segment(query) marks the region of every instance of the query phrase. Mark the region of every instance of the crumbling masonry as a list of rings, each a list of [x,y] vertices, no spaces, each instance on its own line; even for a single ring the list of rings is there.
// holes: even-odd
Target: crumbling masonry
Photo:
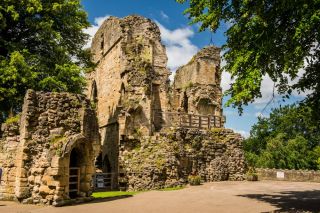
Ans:
[[[222,101],[220,61],[220,49],[212,46],[203,49],[193,57],[189,63],[177,70],[172,86],[169,80],[170,72],[167,68],[167,58],[165,48],[161,43],[159,29],[155,23],[143,17],[137,16],[129,16],[124,18],[111,17],[103,23],[94,38],[91,49],[98,67],[88,77],[88,96],[97,107],[102,149],[100,157],[103,171],[115,174],[112,188],[122,188],[132,190],[139,190],[166,187],[185,184],[189,174],[199,174],[204,181],[223,180],[243,180],[244,166],[244,159],[241,144],[241,136],[229,130],[224,129],[224,118],[222,110]]]
[[[230,180],[243,180],[245,167],[240,135],[224,128],[225,119],[223,115],[222,106],[220,59],[220,49],[213,46],[206,47],[194,56],[188,64],[179,68],[176,73],[174,82],[170,84],[165,47],[161,44],[159,27],[150,20],[139,16],[129,16],[124,18],[111,17],[105,21],[96,34],[92,43],[93,60],[97,65],[96,69],[87,76],[88,86],[85,96],[66,93],[48,93],[28,91],[26,95],[22,113],[19,122],[8,122],[3,125],[3,133],[0,142],[0,165],[4,170],[3,182],[0,187],[0,199],[14,199],[27,203],[38,203],[60,205],[66,200],[81,197],[88,197],[93,192],[92,176],[100,172],[111,174],[110,189],[142,190],[169,187],[186,184],[189,175],[199,175],[203,181]]]

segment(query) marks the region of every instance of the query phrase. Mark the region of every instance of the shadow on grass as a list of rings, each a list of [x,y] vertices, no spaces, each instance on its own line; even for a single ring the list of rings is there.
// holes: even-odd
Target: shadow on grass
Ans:
[[[257,200],[269,203],[273,206],[277,207],[279,209],[274,212],[284,212],[282,211],[291,212],[306,212],[304,211],[313,212],[320,212],[320,190],[312,190],[310,191],[290,191],[282,192],[278,194],[253,194],[237,195],[239,196]]]

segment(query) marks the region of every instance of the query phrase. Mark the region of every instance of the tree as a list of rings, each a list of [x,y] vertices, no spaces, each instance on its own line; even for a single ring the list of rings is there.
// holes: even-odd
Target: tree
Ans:
[[[316,169],[320,168],[320,132],[319,125],[320,121],[316,121],[312,119],[312,112],[311,108],[302,104],[303,105],[296,105],[281,107],[277,109],[273,109],[268,118],[259,117],[257,123],[252,128],[250,132],[250,137],[244,141],[244,148],[247,161],[249,165],[259,167],[293,169]]]
[[[261,97],[260,87],[263,76],[268,75],[275,83],[275,87],[280,95],[289,96],[295,88],[300,92],[308,90],[312,91],[305,100],[313,107],[315,115],[319,116],[318,111],[320,107],[320,36],[319,32],[320,28],[320,0],[285,0],[281,1],[271,0],[246,0],[242,1],[230,0],[176,0],[181,3],[189,2],[190,7],[185,12],[192,19],[191,23],[201,23],[200,30],[210,29],[211,31],[215,32],[222,22],[227,23],[232,26],[226,31],[227,42],[224,46],[225,52],[224,57],[226,61],[225,71],[230,72],[235,81],[227,92],[232,97],[228,100],[227,105],[231,105],[238,108],[241,114],[243,105],[246,105],[257,98]],[[303,75],[295,84],[289,84],[290,80],[298,77],[298,73],[303,68],[305,71]]]
[[[66,91],[80,93],[84,86],[85,80],[83,76],[84,72],[91,67],[89,51],[82,49],[88,37],[82,30],[90,26],[87,20],[87,15],[80,5],[80,0],[23,0],[19,1],[13,0],[0,0],[0,98],[0,120],[8,116],[9,112],[14,113],[20,110],[23,98],[27,89],[31,89],[47,91]]]

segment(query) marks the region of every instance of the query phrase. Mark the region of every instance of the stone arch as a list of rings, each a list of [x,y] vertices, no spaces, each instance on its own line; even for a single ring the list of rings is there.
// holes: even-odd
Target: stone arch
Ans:
[[[66,188],[65,192],[70,198],[74,198],[80,196],[85,196],[89,194],[91,187],[90,182],[91,184],[91,179],[94,172],[94,159],[93,148],[89,144],[87,140],[80,134],[74,137],[70,137],[65,144],[62,149],[63,151],[62,155],[63,161],[61,161],[66,163],[65,170],[64,182],[66,182]]]

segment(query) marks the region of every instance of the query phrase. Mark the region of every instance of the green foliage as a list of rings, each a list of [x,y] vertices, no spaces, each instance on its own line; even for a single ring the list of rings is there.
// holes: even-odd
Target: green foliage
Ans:
[[[51,147],[55,150],[55,154],[58,156],[61,156],[62,154],[62,147],[64,143],[65,145],[67,138],[65,136],[57,135],[53,135],[51,139],[50,140]]]
[[[253,168],[255,167],[250,167],[247,172],[246,175],[246,179],[249,181],[256,181],[258,180],[258,176],[255,169]]]
[[[15,115],[17,116],[10,117],[6,119],[5,124],[10,125],[8,124],[17,123],[20,121],[20,114]]]
[[[244,147],[246,159],[250,166],[269,168],[292,169],[320,169],[320,122],[312,120],[312,112],[311,108],[304,105],[294,106],[286,106],[272,111],[269,118],[259,118],[258,123],[253,126],[249,138],[244,141]]]
[[[135,127],[133,130],[133,134],[135,137],[136,138],[141,138],[143,136],[143,132],[141,131],[143,131],[143,127]]]
[[[320,21],[320,1],[316,0],[296,1],[283,0],[285,1],[257,0],[235,1],[225,0],[176,0],[180,3],[189,2],[189,8],[184,12],[188,14],[192,24],[197,23],[201,24],[200,31],[207,29],[215,32],[222,23],[229,27],[225,34],[227,38],[227,42],[223,47],[225,51],[224,58],[226,62],[224,69],[230,73],[235,80],[226,94],[231,96],[226,105],[231,105],[238,108],[242,113],[242,106],[254,101],[254,99],[261,97],[261,93],[260,89],[263,76],[268,75],[275,82],[275,86],[280,94],[285,97],[291,94],[294,88],[300,91],[313,90],[306,100],[316,109],[320,109],[320,74],[319,70],[320,64],[320,35],[319,31]],[[305,68],[306,71],[297,83],[291,85],[287,82],[298,77],[298,73],[300,68]],[[304,65],[304,61],[308,62]]]
[[[21,104],[24,96],[27,89],[31,89],[56,92],[65,91],[81,93],[85,83],[83,73],[89,70],[93,65],[90,60],[90,54],[88,50],[83,50],[82,48],[88,37],[82,30],[89,26],[86,13],[81,7],[80,0],[54,0],[50,1],[40,0],[27,0],[21,1],[7,0],[1,2],[0,9],[0,109],[1,117],[7,117],[9,113],[14,113],[21,110]]]
[[[193,85],[192,81],[187,82],[184,86],[183,84],[183,90],[186,90],[192,87],[193,87]]]
[[[174,187],[169,187],[161,189],[158,190],[160,191],[171,191],[180,190],[186,188],[183,186],[176,186]]]
[[[189,175],[188,178],[188,183],[191,185],[200,185],[201,183],[201,177],[198,175]]]

